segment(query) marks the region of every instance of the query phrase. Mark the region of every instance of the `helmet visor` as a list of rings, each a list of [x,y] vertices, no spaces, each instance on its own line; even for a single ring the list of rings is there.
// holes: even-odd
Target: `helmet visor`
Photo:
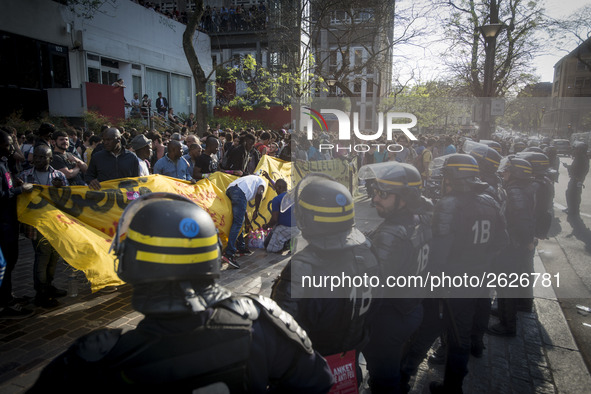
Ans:
[[[474,155],[483,159],[486,158],[488,147],[486,144],[481,143],[469,140],[467,140],[464,144],[462,150],[463,148],[464,153]]]
[[[447,159],[454,154],[447,154],[449,155],[440,156],[433,159],[430,164],[429,167],[431,171],[431,178],[438,177],[443,177],[443,171],[444,165]]]

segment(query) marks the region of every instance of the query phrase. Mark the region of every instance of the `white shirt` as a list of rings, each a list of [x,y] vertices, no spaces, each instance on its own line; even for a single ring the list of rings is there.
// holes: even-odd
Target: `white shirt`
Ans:
[[[254,175],[246,175],[248,176],[241,177],[231,183],[228,187],[238,186],[244,193],[246,197],[247,201],[252,200],[256,195],[259,186],[263,186],[266,190],[266,181],[262,178],[258,176]]]
[[[148,167],[146,162],[138,157],[139,171],[139,176],[148,176],[150,175]]]

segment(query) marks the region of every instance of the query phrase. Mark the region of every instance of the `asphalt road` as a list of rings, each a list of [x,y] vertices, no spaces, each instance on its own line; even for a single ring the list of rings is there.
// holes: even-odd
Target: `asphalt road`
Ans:
[[[579,348],[587,367],[591,371],[591,326],[586,326],[582,323],[591,324],[591,314],[582,314],[577,311],[576,305],[591,306],[591,173],[586,177],[586,187],[583,191],[581,207],[581,221],[577,222],[568,221],[567,216],[563,211],[566,207],[565,192],[569,178],[566,169],[561,165],[560,170],[559,183],[555,184],[554,212],[555,216],[548,240],[541,240],[538,246],[538,253],[547,272],[553,275],[559,272],[560,278],[559,286],[554,286],[555,292],[574,338]],[[568,158],[561,158],[561,162],[570,164],[572,160]]]

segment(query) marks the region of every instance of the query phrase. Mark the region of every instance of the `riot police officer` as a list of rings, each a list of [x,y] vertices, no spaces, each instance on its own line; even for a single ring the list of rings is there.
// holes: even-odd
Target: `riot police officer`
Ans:
[[[489,272],[496,253],[506,245],[507,241],[505,222],[499,205],[491,196],[484,193],[488,185],[478,180],[479,168],[475,158],[466,154],[457,154],[448,156],[443,165],[443,198],[436,204],[432,222],[433,237],[432,241],[431,264],[450,275],[482,276],[484,272]],[[444,302],[448,310],[448,350],[443,383],[431,382],[430,389],[432,393],[461,393],[463,380],[468,372],[467,368],[470,352],[473,320],[475,312],[481,303],[488,303],[488,289],[470,288],[456,289],[452,287],[446,289]]]
[[[490,195],[500,204],[502,209],[504,209],[506,194],[502,186],[502,182],[498,175],[497,171],[502,157],[497,149],[491,147],[484,144],[478,143],[471,141],[466,141],[463,149],[465,153],[469,154],[475,158],[479,167],[479,178],[490,186],[484,191]]]
[[[585,142],[578,141],[573,144],[573,162],[569,165],[562,163],[567,168],[570,179],[566,191],[567,211],[568,217],[579,218],[580,214],[580,207],[583,184],[589,170],[589,158],[587,154],[588,146]]]
[[[370,286],[357,286],[346,282],[346,278],[358,278],[364,275],[373,276],[378,273],[378,264],[364,235],[354,227],[355,213],[353,199],[347,188],[330,177],[322,174],[310,173],[282,199],[282,211],[293,205],[297,225],[301,232],[301,238],[296,239],[295,253],[273,286],[272,297],[282,308],[291,314],[308,333],[317,351],[325,357],[347,353],[356,357],[367,341],[365,322],[372,300],[372,290]],[[330,278],[336,282],[311,284],[310,277],[313,281]],[[357,365],[357,381],[362,377]],[[344,279],[342,283],[336,283],[337,278]]]
[[[382,278],[417,275],[423,275],[426,271],[430,251],[432,203],[421,196],[421,175],[415,167],[409,164],[394,162],[386,162],[364,166],[359,170],[359,178],[365,180],[368,188],[372,190],[373,202],[378,214],[384,221],[369,235],[373,250],[378,259]],[[421,324],[423,312],[421,295],[416,288],[393,288],[376,302],[368,321],[370,332],[369,342],[363,351],[369,374],[369,383],[372,393],[395,393],[400,391],[400,368],[403,346]]]
[[[550,164],[552,180],[557,184],[559,179],[559,174],[560,160],[558,156],[556,146],[549,146],[543,149],[543,153],[548,157]]]
[[[501,208],[501,212],[504,213],[506,202],[506,193],[502,185],[502,181],[497,172],[499,166],[502,158],[497,149],[483,144],[467,141],[464,146],[464,151],[475,158],[479,167],[479,178],[488,185],[485,192],[493,197],[499,204]],[[478,358],[482,357],[484,346],[483,338],[487,330],[490,316],[491,307],[491,303],[481,300],[475,313],[472,330],[471,351],[471,355]]]
[[[535,223],[534,213],[535,201],[535,187],[533,183],[533,170],[528,161],[510,154],[502,160],[498,170],[503,178],[503,182],[507,195],[507,201],[505,214],[510,244],[501,253],[500,259],[504,264],[496,267],[498,272],[507,275],[513,275],[532,272],[532,265],[531,254],[534,249]],[[494,325],[489,328],[489,333],[501,336],[516,336],[518,298],[532,298],[531,288],[524,289],[520,288],[512,289],[505,287],[497,287],[498,301],[498,312],[500,323]]]
[[[546,154],[535,151],[529,151],[530,147],[515,156],[525,159],[532,167],[533,179],[533,183],[535,190],[535,206],[534,210],[535,224],[535,237],[539,239],[547,239],[552,220],[554,191],[554,187],[550,171],[550,160]]]
[[[121,218],[113,244],[118,260],[117,273],[121,279],[133,285],[132,305],[145,316],[135,330],[124,333],[119,329],[101,329],[79,338],[70,348],[47,366],[30,392],[45,392],[53,390],[63,392],[207,392],[265,393],[269,391],[284,392],[327,392],[332,387],[333,380],[326,363],[312,348],[309,338],[293,319],[268,298],[256,295],[236,296],[216,283],[220,270],[220,247],[215,225],[205,210],[181,196],[165,193],[152,193],[141,197],[128,205]],[[166,222],[152,220],[166,212]]]

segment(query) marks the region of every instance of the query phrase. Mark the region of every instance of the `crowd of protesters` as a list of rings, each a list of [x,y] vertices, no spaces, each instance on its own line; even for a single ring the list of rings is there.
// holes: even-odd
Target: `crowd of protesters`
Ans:
[[[164,131],[125,129],[104,125],[97,134],[72,128],[63,130],[44,122],[36,132],[20,135],[12,128],[3,126],[0,137],[2,181],[2,252],[7,262],[6,275],[0,288],[0,318],[26,318],[34,313],[12,296],[11,272],[18,258],[19,224],[16,215],[16,195],[30,192],[33,184],[61,187],[81,184],[98,191],[105,180],[159,174],[192,182],[209,178],[218,171],[238,177],[225,189],[232,206],[232,225],[221,261],[237,269],[241,267],[236,258],[252,253],[245,242],[244,233],[258,216],[261,201],[270,188],[280,196],[272,201],[272,222],[276,238],[268,241],[269,251],[277,252],[288,249],[289,237],[293,232],[290,212],[283,216],[281,196],[287,192],[287,184],[255,170],[264,155],[292,162],[339,159],[359,164],[359,173],[378,215],[385,219],[376,232],[369,235],[373,249],[354,228],[354,203],[349,189],[330,178],[319,178],[295,189],[297,226],[312,247],[290,261],[295,269],[316,270],[335,262],[356,273],[361,260],[369,268],[398,273],[406,272],[419,273],[425,269],[425,251],[430,254],[428,265],[453,269],[460,260],[473,272],[499,265],[501,272],[534,273],[533,258],[538,239],[547,239],[553,215],[556,152],[549,146],[527,146],[519,140],[475,141],[460,135],[422,136],[415,142],[401,134],[397,136],[395,152],[385,149],[387,140],[372,144],[356,144],[364,149],[347,148],[330,133],[321,133],[316,139],[296,138],[289,130],[222,129],[220,124],[196,134],[194,127],[178,126]],[[443,344],[429,361],[448,365],[443,383],[431,385],[431,393],[461,392],[470,356],[483,357],[485,334],[509,337],[517,336],[518,312],[533,312],[533,287],[528,285],[513,293],[497,288],[499,323],[488,327],[491,304],[487,294],[442,300],[410,296],[388,300],[375,298],[372,313],[346,326],[330,315],[314,314],[319,310],[330,310],[341,315],[346,305],[331,304],[333,309],[323,307],[334,300],[296,301],[288,290],[291,266],[287,266],[273,290],[274,299],[302,324],[322,356],[362,351],[368,362],[369,382],[373,392],[408,392],[410,380],[438,336]],[[58,254],[41,235],[30,229],[26,232],[35,247],[34,280],[37,306],[51,308],[60,305],[56,299],[66,294],[51,284]],[[586,144],[573,145],[573,163],[567,166],[571,180],[567,193],[569,221],[578,218],[581,192],[589,167]],[[437,197],[429,196],[426,186],[434,172],[433,160],[442,157]],[[249,201],[255,208],[250,219],[247,213]],[[488,223],[483,227],[474,227],[472,223]],[[420,230],[419,240],[412,234]],[[408,348],[405,358],[401,349]]]
[[[31,239],[35,248],[34,280],[36,293],[34,304],[43,307],[54,307],[58,305],[56,298],[66,295],[64,291],[53,286],[52,281],[59,256],[43,236],[32,228],[22,228],[16,217],[16,195],[32,190],[32,184],[60,187],[76,185],[85,185],[94,190],[100,190],[102,182],[113,179],[159,174],[192,182],[207,178],[218,171],[241,177],[253,175],[262,155],[280,158],[287,161],[291,160],[291,134],[283,130],[276,131],[248,128],[235,131],[228,128],[224,129],[217,125],[197,134],[195,123],[188,127],[179,125],[166,129],[163,133],[153,130],[123,129],[105,125],[95,132],[73,127],[60,128],[48,123],[44,123],[36,130],[18,134],[14,127],[2,126],[3,147],[2,160],[3,204],[2,253],[8,262],[2,287],[0,301],[0,317],[9,318],[28,317],[33,311],[20,307],[20,302],[12,297],[11,274],[18,258],[18,236],[21,231]],[[238,267],[232,255],[228,253],[233,266]],[[104,291],[114,291],[113,287]]]

